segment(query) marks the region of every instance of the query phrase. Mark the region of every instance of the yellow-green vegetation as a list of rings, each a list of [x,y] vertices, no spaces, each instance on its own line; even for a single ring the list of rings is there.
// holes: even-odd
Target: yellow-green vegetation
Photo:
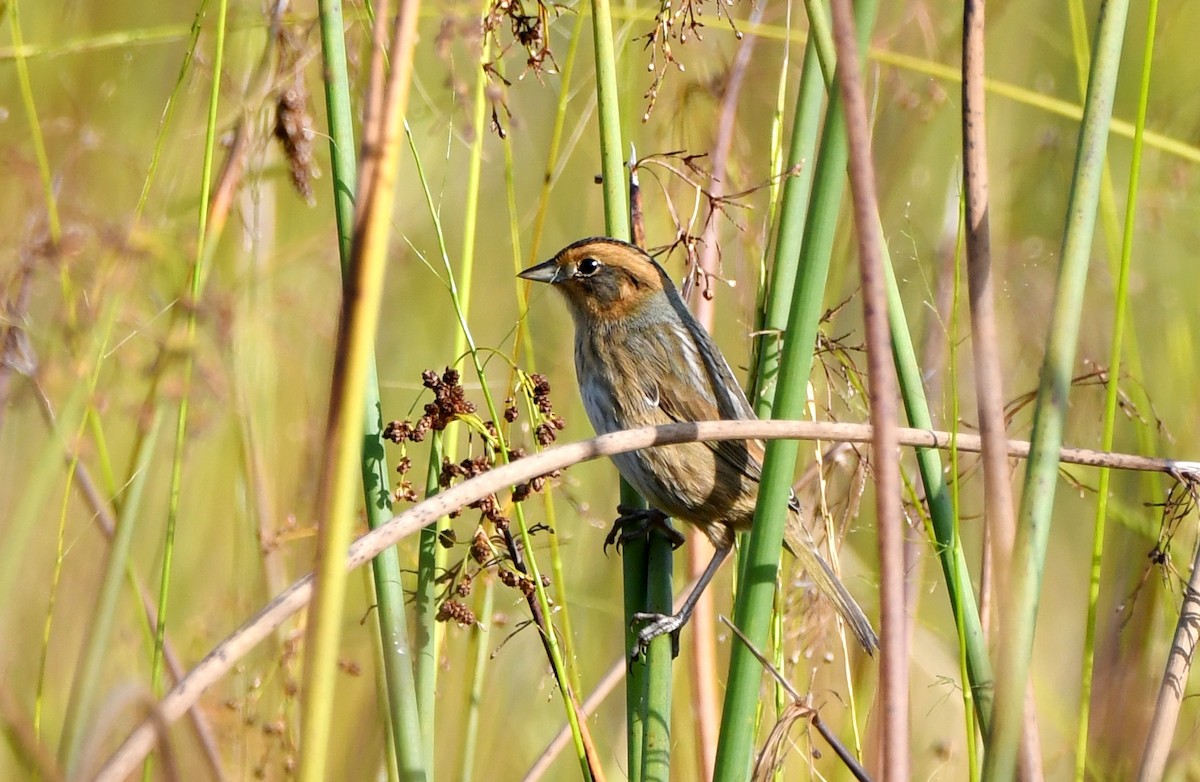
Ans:
[[[546,2],[422,3],[411,72],[391,19],[406,3],[290,3],[282,14],[243,0],[90,3],[0,2],[0,649],[0,779],[91,778],[188,670],[324,558],[331,573],[345,557],[338,518],[357,536],[444,489],[557,444],[592,436],[575,387],[570,317],[558,299],[514,276],[574,240],[607,233],[645,243],[699,309],[712,303],[712,332],[761,414],[802,411],[820,421],[868,422],[867,348],[841,116],[828,5],[822,2]],[[620,491],[612,465],[599,459],[499,491],[407,537],[371,566],[316,584],[321,616],[293,610],[252,648],[218,656],[230,666],[182,717],[163,711],[161,740],[135,778],[523,779],[561,729],[567,737],[536,779],[679,779],[742,779],[762,752],[762,779],[851,778],[823,731],[883,778],[879,658],[863,654],[785,556],[769,624],[771,545],[753,540],[708,588],[720,616],[740,617],[789,692],[714,618],[689,623],[673,664],[664,638],[625,680],[626,612],[666,598],[662,541],[601,554]],[[1200,291],[1194,271],[1200,194],[1195,3],[1132,4],[1125,25],[1095,34],[1123,3],[1014,1],[988,7],[985,75],[991,267],[1009,438],[1153,456],[1200,461]],[[984,528],[995,516],[976,453],[904,450],[900,464],[907,524],[908,756],[912,778],[1005,778],[1032,745],[1047,779],[1133,778],[1140,767],[1187,779],[1200,775],[1191,726],[1200,716],[1186,672],[1176,673],[1177,719],[1158,694],[1196,548],[1196,501],[1176,475],[1060,465],[1054,490],[1026,493],[1026,462],[1009,460],[1021,580],[997,574]],[[974,434],[979,426],[963,195],[962,9],[950,4],[856,3],[883,233],[904,425]],[[764,497],[782,498],[792,476],[811,529],[877,627],[882,600],[874,484],[870,444],[800,441],[797,465],[783,441],[769,447]],[[373,359],[338,340],[345,290],[360,307],[380,306]],[[336,461],[337,431],[355,439],[366,421],[362,466]],[[373,178],[371,132],[398,151],[399,163]],[[1038,743],[1020,720],[1026,655]],[[1047,380],[1046,346],[1070,384],[1069,405]],[[382,287],[370,282],[370,245],[389,248]],[[631,221],[625,196],[632,148],[641,190]],[[688,588],[687,548],[674,553],[674,594]],[[341,501],[333,476],[353,476],[353,517]],[[715,666],[696,668],[701,638],[715,647]],[[1054,461],[1034,461],[1030,484],[1055,473]],[[582,706],[608,677],[607,696]]]

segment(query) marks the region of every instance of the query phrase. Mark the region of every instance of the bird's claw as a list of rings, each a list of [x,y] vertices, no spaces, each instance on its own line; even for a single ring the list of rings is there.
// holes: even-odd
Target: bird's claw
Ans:
[[[678,657],[680,648],[680,630],[687,621],[686,617],[665,614],[654,612],[635,612],[632,617],[632,623],[644,622],[648,623],[638,631],[631,655],[631,662],[640,659],[645,659],[650,644],[653,639],[661,635],[670,633],[672,648],[672,659]]]
[[[619,555],[624,544],[633,539],[647,536],[654,530],[661,532],[671,545],[673,550],[679,548],[686,540],[683,534],[672,527],[668,517],[660,511],[652,508],[644,509],[618,505],[618,515],[605,539],[603,550],[606,556],[609,547],[614,545]]]

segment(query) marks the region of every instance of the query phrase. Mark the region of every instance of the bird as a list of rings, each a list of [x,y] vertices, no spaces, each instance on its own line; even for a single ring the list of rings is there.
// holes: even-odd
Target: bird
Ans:
[[[636,245],[608,237],[590,237],[571,243],[548,260],[519,272],[519,278],[548,284],[563,295],[574,324],[574,359],[579,390],[587,416],[598,435],[637,427],[683,422],[757,418],[752,407],[715,342],[690,313],[670,277],[658,262]],[[668,516],[698,527],[716,550],[694,588],[676,614],[637,613],[633,621],[645,623],[638,633],[633,656],[643,655],[651,639],[670,632],[675,643],[702,593],[732,549],[736,533],[750,529],[754,516],[765,449],[761,440],[733,441],[663,445],[611,457],[621,476],[645,498],[653,510],[637,514],[624,508],[606,544],[632,534],[625,527],[661,526]],[[815,587],[833,603],[868,654],[878,648],[878,639],[866,615],[817,550],[801,520],[799,502],[793,492],[789,502],[784,546],[799,560]]]

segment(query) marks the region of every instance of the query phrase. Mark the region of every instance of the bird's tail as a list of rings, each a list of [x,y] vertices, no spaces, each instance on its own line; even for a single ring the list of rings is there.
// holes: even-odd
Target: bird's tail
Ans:
[[[785,546],[797,558],[820,593],[832,602],[868,654],[873,654],[879,645],[879,639],[866,615],[831,568],[819,554],[811,537],[796,513],[790,513],[785,533]]]

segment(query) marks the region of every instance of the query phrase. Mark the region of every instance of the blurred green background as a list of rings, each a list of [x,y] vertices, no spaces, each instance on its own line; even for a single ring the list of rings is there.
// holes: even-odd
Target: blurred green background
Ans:
[[[212,74],[213,12],[202,18],[197,54],[180,78],[196,4],[21,2],[19,52],[13,41],[15,2],[0,9],[0,281],[6,305],[0,415],[0,708],[9,739],[0,752],[0,779],[26,778],[33,735],[54,754],[109,546],[66,464],[76,456],[109,503],[121,508],[143,404],[154,377],[162,377],[156,404],[165,414],[142,498],[130,570],[154,589],[160,572],[175,408],[183,393],[180,333],[171,327],[196,251],[205,118]],[[218,127],[247,126],[251,147],[229,223],[215,251],[199,314],[167,635],[190,665],[284,586],[312,568],[315,488],[340,295],[314,3],[294,3],[285,20],[297,38],[316,131],[314,204],[297,195],[273,132],[276,76],[259,65],[271,42],[261,3],[231,3]],[[759,270],[770,231],[771,132],[782,78],[790,118],[803,41],[802,6],[762,0],[762,25],[748,24],[749,3],[729,7],[744,40],[705,6],[703,37],[680,44],[646,123],[651,4],[630,2],[616,10],[626,136],[640,155],[710,152],[733,53],[754,39],[724,190],[749,193],[718,222],[724,279],[717,287],[717,340],[744,379]],[[1033,392],[1047,325],[1078,123],[1054,108],[1080,105],[1080,83],[1066,4],[1014,0],[989,3],[991,222],[1007,399]],[[1176,1],[1162,3],[1147,126],[1171,144],[1147,144],[1137,212],[1130,316],[1139,365],[1122,383],[1130,403],[1117,430],[1117,450],[1200,459],[1196,341],[1200,310],[1193,252],[1200,242],[1200,112],[1199,5]],[[515,270],[603,227],[588,18],[572,80],[525,68],[525,51],[501,30],[507,87],[497,78],[487,93],[506,136],[486,136],[471,327],[478,344],[511,354],[519,317]],[[883,7],[868,69],[882,216],[916,339],[950,328],[935,315],[935,291],[954,252],[961,168],[958,81],[961,8],[908,1]],[[1137,760],[1195,536],[1183,529],[1166,572],[1149,565],[1167,483],[1154,477],[1116,475],[1103,588],[1090,763],[1096,778],[1127,777]],[[421,414],[420,371],[450,365],[456,328],[432,221],[408,150],[399,175],[394,250],[377,347],[385,420]],[[1047,776],[1071,776],[1096,474],[1064,469],[1033,667]],[[456,264],[460,250],[478,44],[478,6],[426,3],[408,120]],[[563,721],[562,706],[518,592],[498,590],[475,779],[518,779]],[[620,563],[598,554],[616,503],[615,471],[595,462],[569,470],[556,494],[570,610],[585,692],[622,653]],[[287,778],[297,733],[300,624],[291,623],[203,699],[229,778]],[[956,649],[940,571],[923,543],[914,572],[919,600],[912,666],[914,772],[922,778],[966,778]],[[375,660],[366,581],[352,577],[331,778],[363,778],[380,770],[384,735],[375,698]],[[136,593],[127,588],[102,674],[100,712],[84,728],[99,759],[145,709],[151,641]],[[1116,218],[1098,228],[1077,375],[1107,362],[1114,269],[1132,141],[1116,132],[1109,145]],[[537,368],[549,376],[569,441],[591,435],[574,388],[570,330],[562,303],[535,289],[529,310]],[[847,712],[836,638],[818,633],[788,640],[797,687],[812,690],[826,720],[848,735]],[[679,221],[698,235],[708,206],[688,183],[653,165],[642,170],[650,246],[671,244]],[[438,776],[459,774],[456,723],[466,704],[468,631],[449,625],[438,696]],[[865,498],[846,535],[847,583],[871,613],[875,604],[872,506]],[[942,369],[933,405],[947,428],[950,393],[959,391],[963,429],[975,419],[963,294],[956,387]],[[1146,16],[1133,4],[1114,116],[1133,121]],[[555,166],[541,246],[529,247],[557,99],[569,91],[562,156]],[[1075,388],[1067,443],[1097,445],[1104,387],[1094,381]],[[599,710],[592,727],[613,779],[623,777],[623,708],[620,691]],[[697,778],[682,657],[676,686],[675,779]],[[1183,779],[1200,774],[1194,699],[1184,700],[1173,770]],[[863,421],[863,403],[818,370],[815,396],[824,416]],[[847,212],[827,306],[855,296],[857,276]],[[861,366],[861,311],[852,300],[823,329]],[[362,8],[347,4],[352,77],[361,96],[370,40]],[[981,483],[972,469],[964,488],[963,527],[970,557],[978,562]],[[552,15],[548,42],[561,69],[581,4]],[[867,735],[876,664],[854,658],[860,724]],[[809,764],[836,776],[833,763],[811,758],[801,729],[785,778],[807,778]],[[859,503],[848,468],[833,472],[829,498],[836,510]],[[52,228],[29,109],[43,140],[59,230]],[[204,773],[191,732],[172,729],[182,767]],[[575,760],[562,757],[549,778],[576,779]],[[729,573],[714,586],[720,612],[729,612]],[[162,148],[143,209],[137,209],[158,142]],[[661,258],[673,277],[683,276],[683,252]],[[493,360],[496,394],[507,395],[503,361]],[[1028,434],[1028,410],[1014,415],[1013,437]],[[28,67],[31,104],[20,89],[18,59]],[[474,517],[458,519],[459,540],[470,539]],[[410,445],[418,483],[426,451]],[[62,423],[52,434],[40,396]],[[473,373],[466,373],[468,395],[481,402]],[[411,541],[400,552],[407,568],[416,560]],[[722,659],[731,640],[718,632]]]

